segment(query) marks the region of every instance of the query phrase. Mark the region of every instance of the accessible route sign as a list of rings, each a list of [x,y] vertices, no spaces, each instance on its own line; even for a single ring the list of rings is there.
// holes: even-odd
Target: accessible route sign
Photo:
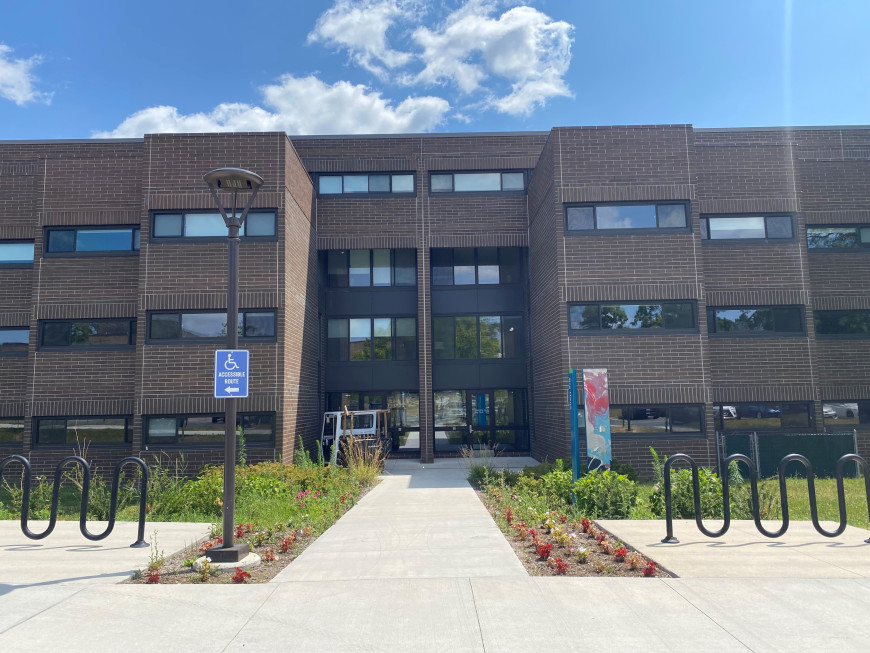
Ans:
[[[214,394],[215,398],[248,398],[249,358],[249,350],[215,350],[215,357]]]

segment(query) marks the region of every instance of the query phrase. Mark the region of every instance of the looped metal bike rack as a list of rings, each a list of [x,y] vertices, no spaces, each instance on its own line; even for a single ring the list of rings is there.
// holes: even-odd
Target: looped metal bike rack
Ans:
[[[56,525],[59,505],[59,494],[64,468],[77,465],[82,468],[83,476],[79,521],[80,531],[85,538],[92,541],[98,541],[106,538],[113,530],[115,525],[121,470],[128,463],[137,465],[141,469],[140,484],[140,499],[137,540],[129,546],[136,548],[149,547],[144,537],[149,471],[145,461],[136,457],[126,457],[117,463],[114,469],[108,525],[104,532],[95,534],[90,532],[87,527],[87,511],[91,479],[91,469],[87,461],[78,456],[69,456],[60,461],[55,470],[49,524],[42,533],[34,533],[28,526],[32,473],[31,463],[21,455],[10,455],[0,460],[0,479],[6,467],[15,462],[21,464],[24,469],[23,492],[20,523],[22,531],[26,537],[35,540],[43,539],[52,533]]]
[[[839,525],[834,531],[827,531],[819,524],[815,485],[815,479],[811,463],[804,455],[794,453],[784,456],[778,465],[778,475],[782,516],[782,525],[778,530],[770,531],[762,525],[760,515],[757,468],[750,457],[738,453],[730,456],[724,460],[723,470],[733,461],[742,462],[748,467],[750,477],[753,519],[758,531],[769,538],[779,538],[787,532],[790,523],[785,472],[788,464],[793,461],[799,462],[805,467],[812,524],[818,533],[826,537],[837,537],[845,531],[847,523],[844,482],[844,467],[847,462],[854,461],[862,466],[864,471],[865,490],[868,501],[868,518],[870,518],[870,464],[860,455],[853,453],[843,455],[836,463],[835,475],[837,482]],[[666,536],[661,543],[679,543],[673,532],[673,516],[671,468],[675,462],[684,461],[688,462],[692,470],[694,515],[697,526],[704,535],[715,538],[724,535],[730,527],[731,517],[728,477],[725,473],[721,475],[723,503],[723,526],[714,532],[704,526],[701,513],[699,476],[697,463],[689,454],[677,453],[668,458],[664,466],[664,477]],[[870,537],[865,542],[870,543]]]

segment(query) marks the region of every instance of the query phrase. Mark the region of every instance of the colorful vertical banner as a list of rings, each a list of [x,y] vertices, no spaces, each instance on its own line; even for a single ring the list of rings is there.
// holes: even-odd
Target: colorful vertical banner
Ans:
[[[602,368],[582,369],[582,375],[584,399],[588,471],[592,471],[596,469],[609,469],[611,464],[611,434],[609,414],[609,402],[607,370]]]

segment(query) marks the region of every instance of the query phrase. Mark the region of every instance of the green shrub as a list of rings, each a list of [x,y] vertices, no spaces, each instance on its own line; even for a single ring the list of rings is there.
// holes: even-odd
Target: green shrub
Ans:
[[[577,509],[581,514],[590,518],[601,518],[624,519],[629,517],[633,508],[637,503],[639,490],[637,484],[626,477],[611,471],[597,471],[585,474],[574,485],[574,491]]]
[[[522,471],[522,474],[533,478],[540,478],[551,471],[555,468],[555,464],[545,461],[537,465],[525,467]]]
[[[626,476],[629,480],[637,482],[638,478],[638,473],[636,469],[628,463],[624,463],[613,458],[611,461],[610,471]]]
[[[671,469],[672,505],[673,519],[694,519],[694,493],[691,468],[685,468],[677,470]],[[701,513],[703,517],[712,517],[721,518],[723,514],[723,502],[721,482],[717,474],[708,468],[702,467],[698,469]],[[656,485],[650,497],[651,508],[654,514],[660,518],[665,517],[665,502],[664,481]]]
[[[553,470],[548,473],[543,475],[540,479],[544,496],[555,503],[567,504],[571,503],[572,474],[571,470],[565,470],[563,460],[557,458]]]

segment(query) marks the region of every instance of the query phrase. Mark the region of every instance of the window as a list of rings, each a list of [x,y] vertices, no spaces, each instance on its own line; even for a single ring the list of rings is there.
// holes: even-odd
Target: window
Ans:
[[[814,321],[817,336],[836,336],[850,338],[870,338],[870,310],[821,310],[814,312]]]
[[[431,249],[432,286],[490,285],[519,283],[521,279],[520,266],[520,248],[457,248],[453,249]]]
[[[686,230],[688,226],[687,219],[687,206],[683,203],[663,203],[661,204],[604,204],[568,205],[565,210],[566,230],[569,234],[576,232],[580,234],[603,230],[676,229]]]
[[[27,356],[29,337],[29,327],[4,327],[0,329],[0,356]]]
[[[221,414],[205,414],[203,415],[184,415],[150,416],[144,418],[144,443],[150,447],[171,446],[223,445],[225,436],[225,416]],[[245,441],[248,446],[269,445],[274,442],[275,420],[275,413],[238,413],[236,424],[243,429]]]
[[[95,417],[86,416],[80,417],[35,418],[34,439],[34,446],[56,446],[75,445],[81,442],[85,441],[94,446],[116,444],[122,444],[130,441],[132,417],[126,416],[104,417]]]
[[[416,286],[416,250],[410,249],[376,249],[374,250],[332,250],[327,252],[327,285],[332,288],[363,287]]]
[[[713,334],[731,336],[756,336],[768,334],[775,335],[797,335],[805,333],[803,314],[805,309],[801,306],[773,306],[769,307],[711,307],[707,308],[708,316],[708,333]]]
[[[350,318],[328,319],[327,324],[327,361],[416,360],[417,356],[416,335],[416,318],[410,317],[382,317],[367,318]]]
[[[783,403],[749,402],[747,403],[719,404],[714,405],[714,412],[716,416],[718,430],[734,431],[741,430],[811,429],[811,405],[807,403]]]
[[[526,394],[524,389],[470,389],[466,390],[442,390],[433,392],[435,439],[435,451],[454,451],[465,446],[477,448],[485,445],[496,446],[501,450],[524,451],[529,449]]]
[[[96,319],[92,320],[63,320],[39,321],[39,348],[122,348],[135,345],[136,323],[135,319]]]
[[[0,268],[25,267],[32,267],[34,259],[34,241],[0,241]]]
[[[522,316],[457,316],[455,317],[434,317],[433,322],[433,358],[445,360],[478,359],[514,358],[521,357],[524,352],[522,326]]]
[[[569,304],[569,329],[576,335],[588,335],[612,333],[616,331],[623,333],[633,332],[643,333],[655,330],[692,331],[696,329],[696,306],[694,302],[663,302],[651,304],[618,304],[612,303],[578,304]]]
[[[328,411],[338,411],[347,406],[348,410],[390,410],[389,431],[392,440],[392,451],[418,451],[420,447],[419,393],[401,391],[373,392],[356,392],[344,392],[326,393],[326,406]]]
[[[825,428],[832,431],[858,429],[870,429],[870,400],[842,400],[840,401],[829,401],[823,402],[823,420]]]
[[[701,237],[705,240],[735,240],[754,239],[758,240],[791,239],[794,235],[791,215],[769,215],[767,216],[702,216],[700,220],[701,228]]]
[[[151,234],[153,239],[186,238],[227,238],[228,230],[220,213],[204,213],[186,212],[184,213],[155,213],[153,217]],[[259,237],[264,238],[274,238],[276,234],[276,215],[274,211],[250,211],[240,231],[241,236],[247,238]]]
[[[45,232],[45,256],[86,256],[115,255],[138,252],[140,247],[140,229],[137,225],[126,227],[97,227],[47,228]]]
[[[414,182],[414,174],[404,173],[395,174],[372,174],[318,175],[318,189],[320,195],[357,194],[411,194],[415,193]]]
[[[24,425],[24,417],[0,417],[0,446],[20,445],[23,441]]]
[[[148,340],[155,341],[219,340],[227,337],[227,312],[155,312],[149,313]],[[239,337],[245,339],[270,339],[276,337],[276,314],[274,310],[252,309],[239,312],[238,327]]]
[[[703,406],[691,404],[665,405],[654,404],[650,405],[610,405],[610,425],[612,434],[620,434],[633,435],[642,434],[646,435],[663,434],[700,434],[703,430]]]
[[[812,250],[831,250],[838,251],[859,250],[863,248],[870,248],[870,225],[857,225],[853,226],[807,226],[808,248]]]
[[[496,171],[492,172],[444,173],[430,173],[430,193],[469,192],[524,192],[526,188],[526,173],[522,171],[507,171],[501,172]]]

